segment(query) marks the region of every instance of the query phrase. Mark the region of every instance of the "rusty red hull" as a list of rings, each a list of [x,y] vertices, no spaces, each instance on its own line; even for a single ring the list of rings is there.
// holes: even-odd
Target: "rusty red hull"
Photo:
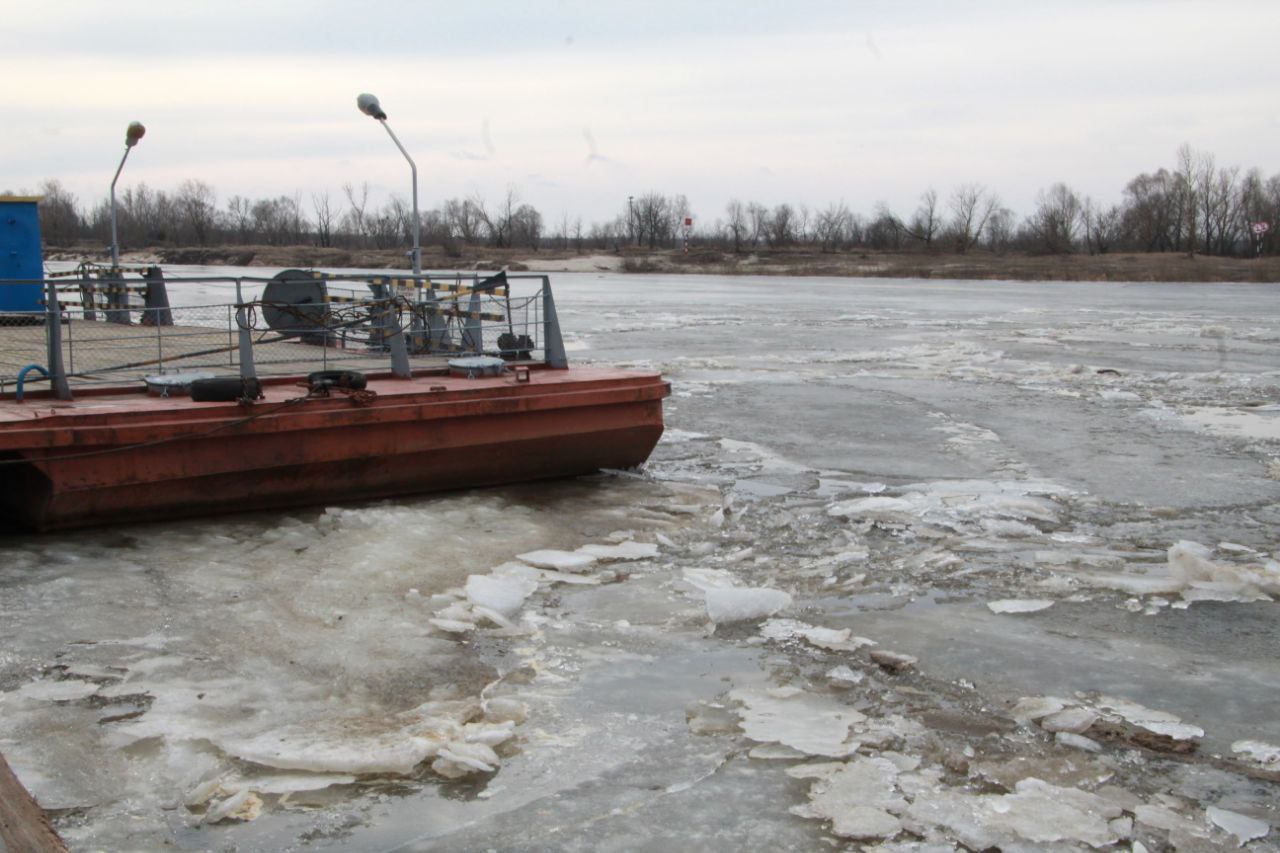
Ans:
[[[138,392],[97,393],[66,404],[46,400],[0,401],[0,461],[0,501],[9,524],[42,530],[316,504],[578,475],[605,468],[629,468],[645,462],[662,433],[662,402],[670,388],[657,374],[574,367],[568,370],[531,370],[528,383],[511,376],[469,379],[430,375],[407,380],[372,376],[368,386],[377,396],[366,406],[340,395],[316,399],[292,383],[268,385],[265,399],[250,406],[150,397]]]

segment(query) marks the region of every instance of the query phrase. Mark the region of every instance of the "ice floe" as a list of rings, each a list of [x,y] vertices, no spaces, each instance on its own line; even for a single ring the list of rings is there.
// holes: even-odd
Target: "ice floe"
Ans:
[[[834,834],[857,840],[891,837],[901,831],[902,823],[896,815],[906,810],[907,802],[895,785],[900,770],[893,762],[881,757],[859,756],[845,764],[794,768],[788,773],[801,778],[818,775],[809,792],[810,802],[792,808],[793,813],[805,818],[831,820]]]
[[[1233,742],[1231,746],[1233,752],[1242,756],[1246,759],[1268,768],[1280,768],[1280,746],[1260,741],[1246,739]]]
[[[944,828],[971,849],[1028,847],[1025,842],[1040,844],[1079,842],[1099,848],[1121,840],[1108,821],[1121,816],[1121,809],[1102,797],[1074,788],[1059,787],[1030,776],[1018,782],[1012,794],[971,794],[948,790],[938,791],[927,797],[917,797],[906,811],[906,818],[913,824]]]
[[[780,743],[806,754],[833,757],[844,757],[857,751],[861,743],[851,737],[851,726],[866,719],[865,715],[832,699],[800,691],[778,695],[759,689],[737,688],[730,692],[729,698],[741,704],[739,712],[742,728],[747,737],[762,743]]]
[[[794,619],[770,619],[761,626],[760,634],[767,639],[778,641],[802,639],[817,647],[835,651],[854,651],[861,647],[877,645],[874,641],[864,637],[852,636],[851,629],[833,629],[818,627]]]
[[[1211,822],[1225,831],[1235,836],[1239,846],[1243,846],[1249,841],[1266,836],[1270,831],[1270,823],[1214,806],[1209,806],[1206,811],[1206,815]]]
[[[1051,607],[1055,602],[1051,600],[1041,599],[1004,599],[988,602],[987,606],[992,612],[1005,614],[1037,612]]]
[[[705,592],[707,614],[711,621],[717,624],[753,620],[769,617],[792,604],[792,597],[784,591],[762,587],[721,587],[709,589]]]

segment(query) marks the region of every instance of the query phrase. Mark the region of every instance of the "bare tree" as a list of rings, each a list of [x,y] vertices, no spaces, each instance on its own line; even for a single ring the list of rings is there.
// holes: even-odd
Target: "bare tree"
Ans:
[[[982,184],[970,183],[958,187],[951,195],[948,204],[951,213],[950,228],[950,235],[954,239],[957,251],[961,253],[966,252],[978,243],[990,217],[1000,205],[999,198]]]
[[[1206,155],[1192,149],[1189,144],[1184,143],[1178,150],[1177,155],[1178,165],[1175,173],[1183,231],[1185,235],[1185,245],[1188,258],[1193,258],[1196,250],[1199,214],[1199,189],[1202,183],[1202,173],[1213,170],[1213,163],[1211,157],[1206,164]]]
[[[369,188],[367,182],[362,183],[358,192],[349,181],[343,184],[343,190],[348,202],[350,209],[347,215],[348,229],[362,246],[365,243],[368,231],[366,221],[366,212]]]
[[[775,207],[766,224],[768,236],[768,241],[772,247],[783,247],[791,244],[795,237],[794,233],[795,213],[793,208],[789,204],[783,203]]]
[[[55,178],[43,182],[40,187],[41,202],[38,206],[38,214],[41,233],[44,239],[53,245],[66,246],[73,242],[82,229],[83,223],[77,208],[75,197]]]
[[[741,251],[741,245],[748,232],[749,227],[746,209],[738,199],[733,199],[728,202],[726,209],[727,219],[726,225],[733,241],[733,250],[736,254]]]
[[[1089,254],[1103,254],[1109,251],[1122,235],[1123,218],[1120,208],[1115,205],[1105,208],[1086,197],[1083,204],[1081,218],[1086,244]]]
[[[312,194],[311,198],[313,210],[316,218],[316,228],[317,242],[320,247],[327,248],[332,245],[332,229],[335,215],[329,193],[327,190],[320,194]]]
[[[842,202],[832,203],[824,210],[817,214],[814,224],[814,234],[823,252],[833,252],[846,240],[851,222],[851,215],[846,203]]]
[[[243,243],[248,242],[252,231],[253,218],[251,213],[252,205],[249,199],[239,195],[234,195],[228,200],[227,209],[229,225],[234,228],[238,242]]]
[[[913,236],[910,231],[883,201],[876,205],[871,221],[867,224],[863,238],[868,246],[875,249],[901,249],[904,236]]]
[[[935,236],[941,226],[941,219],[938,209],[938,194],[932,187],[920,196],[920,204],[912,218],[912,222],[907,231],[909,236],[924,243],[926,249],[931,248]]]
[[[511,242],[513,246],[518,244],[526,246],[535,252],[539,249],[543,227],[543,219],[541,215],[535,208],[528,204],[521,204],[513,213],[511,217]]]
[[[1131,180],[1125,187],[1122,213],[1124,230],[1140,249],[1147,252],[1172,250],[1176,248],[1179,217],[1176,212],[1176,183],[1172,175],[1163,168],[1152,174],[1141,174]]]
[[[752,202],[747,205],[747,214],[750,230],[751,242],[753,246],[758,245],[767,232],[769,215],[767,208],[757,202]]]
[[[1066,254],[1073,250],[1081,218],[1082,206],[1077,193],[1064,183],[1056,183],[1047,190],[1041,190],[1037,197],[1037,210],[1026,222],[1025,226],[1029,240],[1035,250],[1053,254]]]
[[[200,245],[204,245],[216,220],[216,196],[212,188],[206,183],[196,180],[186,180],[180,186],[174,200],[186,240],[193,240]]]

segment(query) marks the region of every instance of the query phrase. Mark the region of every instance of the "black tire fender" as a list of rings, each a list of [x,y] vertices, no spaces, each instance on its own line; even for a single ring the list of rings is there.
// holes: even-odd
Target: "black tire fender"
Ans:
[[[191,399],[196,402],[228,402],[243,399],[258,399],[262,397],[261,384],[257,378],[245,378],[237,377],[218,377],[194,380],[190,387]]]
[[[307,377],[308,385],[313,389],[334,387],[352,390],[364,390],[367,385],[367,378],[362,372],[351,370],[325,370],[310,373]]]

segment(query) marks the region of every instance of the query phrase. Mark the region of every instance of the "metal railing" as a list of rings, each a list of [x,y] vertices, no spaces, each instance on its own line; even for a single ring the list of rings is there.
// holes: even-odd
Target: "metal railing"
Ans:
[[[299,374],[336,368],[387,370],[406,378],[416,369],[445,366],[445,359],[458,354],[489,355],[513,362],[541,362],[553,367],[568,366],[548,277],[539,275],[425,274],[333,274],[292,270],[272,278],[246,276],[166,278],[154,267],[134,271],[81,267],[73,273],[39,280],[0,281],[0,288],[39,286],[41,310],[0,310],[0,393],[51,387],[56,397],[69,398],[74,387],[91,384],[125,384],[175,372],[231,372],[243,377]],[[139,272],[143,278],[129,281],[126,272]]]

